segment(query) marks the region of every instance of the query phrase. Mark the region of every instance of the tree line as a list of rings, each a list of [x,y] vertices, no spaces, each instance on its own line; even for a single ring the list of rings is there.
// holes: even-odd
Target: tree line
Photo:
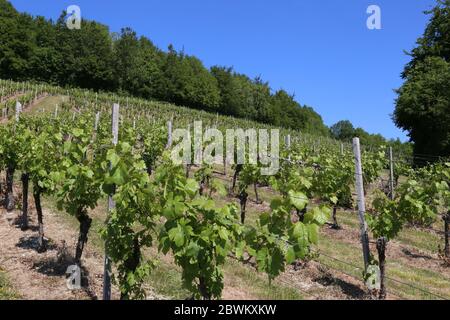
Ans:
[[[410,62],[405,66],[402,76],[404,83],[397,91],[396,107],[393,115],[393,119],[397,126],[408,132],[410,138],[414,143],[414,152],[417,157],[425,155],[439,157],[450,157],[450,0],[439,0],[434,8],[425,12],[431,17],[423,34],[417,41],[416,47],[408,54],[411,58]]]
[[[66,87],[74,87],[113,92],[144,98],[170,102],[179,105],[257,121],[282,127],[295,129],[315,135],[330,136],[343,141],[349,141],[349,135],[360,137],[363,144],[376,146],[389,144],[410,154],[413,145],[415,153],[445,156],[450,155],[449,124],[450,107],[449,88],[449,6],[450,0],[438,0],[438,5],[431,11],[432,17],[423,37],[418,39],[418,46],[410,53],[412,60],[405,68],[403,75],[406,83],[399,89],[393,119],[398,126],[408,132],[413,144],[403,144],[398,140],[387,140],[380,135],[369,134],[361,128],[355,128],[347,121],[340,121],[330,128],[325,125],[321,116],[311,107],[298,103],[293,95],[281,89],[273,91],[268,82],[259,77],[253,78],[235,71],[232,67],[218,66],[206,68],[199,58],[176,50],[171,44],[166,51],[156,47],[151,40],[143,36],[139,37],[131,28],[124,28],[118,33],[111,33],[108,27],[95,21],[83,20],[79,30],[70,30],[66,25],[66,11],[55,21],[18,12],[8,0],[0,0],[0,78],[21,81],[38,81]]]
[[[268,83],[259,77],[253,79],[228,67],[214,66],[209,69],[196,57],[174,49],[171,44],[166,52],[158,48],[146,36],[139,37],[131,28],[123,28],[120,33],[111,33],[108,27],[94,21],[83,20],[79,30],[72,30],[66,27],[66,15],[64,11],[57,21],[48,20],[43,17],[34,17],[25,13],[19,13],[7,0],[0,0],[0,74],[2,78],[20,81],[36,80],[62,86],[86,88],[95,90],[110,91],[150,99],[165,101],[184,106],[254,120],[261,122],[327,136],[329,132],[321,117],[310,107],[299,104],[292,95],[283,90],[273,92]]]
[[[359,127],[355,128],[353,124],[348,120],[341,120],[330,127],[330,132],[332,137],[338,140],[347,142],[351,142],[354,137],[359,137],[361,145],[368,146],[378,146],[387,145],[392,147],[396,155],[401,155],[410,156],[413,151],[413,144],[408,142],[404,143],[399,139],[391,139],[387,141],[382,135],[378,134],[371,134]]]

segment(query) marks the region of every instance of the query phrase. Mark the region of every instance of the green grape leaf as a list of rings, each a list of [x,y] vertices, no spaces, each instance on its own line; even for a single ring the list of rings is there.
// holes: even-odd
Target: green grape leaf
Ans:
[[[291,190],[290,192],[289,190],[289,196],[290,202],[295,208],[299,210],[303,210],[307,205],[308,203],[308,199],[304,193],[299,192],[295,192]]]

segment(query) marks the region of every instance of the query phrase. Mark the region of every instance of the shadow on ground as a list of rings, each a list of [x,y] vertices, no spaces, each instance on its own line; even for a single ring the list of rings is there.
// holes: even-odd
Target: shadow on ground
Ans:
[[[16,247],[21,248],[27,250],[31,250],[38,251],[39,247],[39,245],[38,236],[23,236],[25,237],[21,237],[19,241],[16,245]],[[52,240],[44,238],[44,242],[46,250],[47,251],[52,251],[57,249],[57,246]]]
[[[415,253],[405,248],[403,248],[402,251],[404,254],[411,258],[419,259],[434,260],[434,258],[430,256],[425,254]]]
[[[29,221],[28,224],[28,228],[24,229],[23,226],[23,218],[20,216],[14,220],[14,226],[17,228],[22,230],[23,231],[29,231],[27,230],[34,232],[38,232],[39,230],[39,226],[35,225],[31,225]]]
[[[33,263],[33,269],[40,273],[50,277],[65,277],[67,280],[70,274],[67,269],[75,264],[73,255],[68,254],[65,246],[57,248],[58,252],[57,257],[53,258],[48,258],[37,261]],[[98,298],[94,291],[90,288],[90,275],[88,270],[83,266],[81,266],[81,286],[83,291],[93,300],[97,300]]]
[[[342,292],[351,299],[355,299],[362,300],[369,299],[370,297],[367,292],[363,290],[359,287],[344,280],[334,277],[330,274],[324,274],[312,280],[326,287],[332,286],[339,287]]]

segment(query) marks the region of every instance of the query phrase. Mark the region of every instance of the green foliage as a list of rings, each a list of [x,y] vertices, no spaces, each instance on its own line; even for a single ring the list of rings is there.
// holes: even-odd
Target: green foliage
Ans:
[[[236,255],[241,259],[245,250],[252,257],[254,257],[257,263],[258,270],[266,273],[271,281],[285,270],[286,264],[290,264],[299,259],[304,259],[311,254],[311,245],[318,244],[318,237],[319,229],[328,219],[330,212],[329,208],[325,207],[316,207],[306,213],[303,222],[299,221],[295,222],[292,220],[291,213],[292,209],[298,209],[302,210],[306,206],[308,202],[304,200],[301,193],[292,192],[288,198],[277,198],[272,201],[271,206],[271,211],[262,214],[258,220],[256,229],[248,228],[244,234],[243,240],[241,244],[237,246]]]
[[[61,145],[62,135],[58,133],[57,128],[47,125],[43,118],[36,117],[22,121],[24,130],[31,130],[27,133],[24,133],[23,138],[28,140],[28,146],[26,142],[22,145],[24,147],[22,155],[16,158],[21,160],[23,169],[30,174],[30,179],[35,189],[39,189],[41,193],[48,193],[55,190],[55,177],[56,167],[62,156],[59,146]],[[31,127],[25,129],[25,122]]]
[[[396,190],[396,196],[394,200],[390,200],[383,194],[380,191],[372,203],[374,214],[368,216],[368,224],[373,233],[376,238],[384,237],[389,240],[395,238],[402,229],[406,223],[410,223],[426,225],[436,219],[437,213],[437,208],[434,201],[434,195],[431,189],[434,186],[427,184],[425,180],[418,181],[413,179],[409,179]]]
[[[292,148],[281,150],[280,158],[284,159],[277,174],[269,178],[272,187],[286,197],[291,190],[304,193],[308,198],[312,197],[313,178],[315,171],[314,156],[309,148],[302,146],[293,147]]]
[[[365,193],[367,190],[368,186],[376,181],[380,176],[383,169],[387,167],[387,161],[385,147],[383,146],[377,150],[373,152],[367,152],[367,151],[362,154],[363,181]]]
[[[146,165],[147,172],[150,174],[155,167],[157,159],[161,156],[166,146],[167,142],[167,135],[166,131],[163,127],[159,126],[153,126],[150,128],[142,126],[138,126],[138,133],[139,139],[143,146],[142,157]]]
[[[318,243],[319,228],[328,221],[330,210],[327,206],[314,207],[308,211],[307,207],[309,203],[309,190],[312,186],[311,179],[311,174],[309,170],[301,171],[290,161],[285,161],[280,169],[280,173],[271,179],[271,183],[281,192],[282,197],[273,199],[270,206],[271,210],[260,215],[256,228],[247,227],[236,249],[237,258],[243,258],[245,252],[256,261],[258,270],[267,273],[270,282],[285,270],[286,264],[290,264],[299,259],[304,259],[311,254],[311,246]],[[293,217],[292,213],[306,211],[301,220]]]
[[[331,126],[330,130],[333,137],[339,140],[348,141],[355,137],[355,128],[354,128],[352,123],[348,120],[342,120]]]
[[[393,239],[399,232],[402,228],[405,221],[401,214],[397,209],[396,202],[388,199],[385,195],[380,193],[378,198],[375,199],[372,204],[376,214],[367,216],[367,222],[369,227],[372,231],[375,238],[384,237],[388,239]]]
[[[218,191],[222,194],[226,193],[225,187],[214,178],[213,173],[213,166],[211,165],[203,164],[194,175],[195,180],[199,183],[199,191],[200,195],[204,195],[205,188],[209,188],[210,194],[209,192],[210,197],[213,192]]]
[[[156,263],[142,255],[142,248],[152,246],[156,225],[156,220],[159,212],[152,203],[155,195],[148,176],[145,171],[146,165],[139,155],[133,153],[131,145],[126,142],[120,142],[117,146],[109,149],[101,166],[103,170],[103,189],[108,193],[114,192],[113,198],[115,206],[109,214],[108,220],[101,234],[106,242],[107,253],[117,268],[118,276],[114,278],[120,289],[122,299],[140,299],[145,297],[145,291],[141,287]]]
[[[428,57],[422,62],[416,64],[408,73],[405,83],[398,91],[398,95],[394,117],[396,124],[400,127],[408,131],[411,138],[415,143],[414,152],[420,154],[425,154],[441,156],[446,156],[450,155],[450,140],[448,133],[450,130],[450,94],[450,64],[440,57]]]
[[[259,164],[258,165],[250,164],[246,164],[242,166],[242,169],[239,174],[238,191],[238,193],[245,192],[246,192],[247,188],[252,185],[258,183],[262,178],[260,172],[261,172],[261,168]]]
[[[394,116],[394,120],[397,126],[408,131],[411,139],[414,143],[414,153],[419,154],[424,154],[440,156],[450,156],[449,122],[450,106],[450,66],[449,62],[450,56],[450,17],[450,0],[439,0],[437,6],[427,13],[432,15],[422,37],[417,40],[417,47],[412,50],[411,54],[412,60],[406,65],[402,76],[405,81],[401,88],[397,91],[398,96]],[[420,165],[425,165],[424,161],[415,161]]]
[[[48,191],[55,191],[61,208],[76,216],[81,211],[86,214],[88,209],[95,207],[98,199],[112,195],[115,202],[102,231],[107,251],[115,266],[114,279],[120,288],[123,299],[139,299],[145,297],[144,283],[156,262],[148,258],[145,253],[151,246],[157,246],[161,252],[170,254],[181,269],[184,286],[191,291],[194,298],[213,299],[221,297],[223,286],[222,265],[231,253],[244,260],[253,260],[260,271],[266,273],[271,281],[296,260],[310,258],[319,240],[319,228],[328,221],[330,213],[328,206],[314,206],[311,200],[318,197],[328,205],[344,205],[344,200],[349,197],[353,182],[353,158],[349,152],[339,153],[335,141],[324,140],[320,147],[312,148],[305,144],[293,144],[290,150],[283,150],[280,158],[281,168],[277,175],[269,179],[260,175],[261,163],[242,166],[239,189],[244,190],[253,183],[269,180],[271,185],[280,192],[281,197],[273,199],[268,210],[259,216],[255,227],[239,224],[236,206],[232,204],[218,207],[212,197],[212,192],[224,192],[224,186],[214,180],[212,167],[204,164],[197,171],[194,179],[186,178],[185,167],[173,164],[169,158],[170,151],[164,152],[167,133],[164,123],[170,118],[185,126],[198,116],[203,116],[207,126],[212,127],[221,122],[248,127],[256,123],[177,108],[169,105],[77,90],[63,90],[46,85],[45,92],[65,93],[72,97],[62,105],[57,119],[45,112],[34,115],[23,114],[19,122],[0,126],[0,167],[4,168],[11,158],[21,170],[30,170],[38,186]],[[394,201],[381,196],[376,200],[374,214],[368,218],[373,234],[394,238],[406,222],[428,224],[437,216],[437,212],[448,206],[449,164],[444,163],[414,172],[405,169],[411,179],[398,187]],[[366,150],[362,156],[366,183],[373,183],[386,165],[384,148],[374,152]],[[114,147],[111,142],[110,114],[111,100],[118,101],[123,107],[120,120],[119,143]],[[15,92],[16,83],[1,81],[0,92]],[[92,129],[96,112],[102,112],[97,130]],[[151,176],[147,173],[148,166],[155,170]],[[200,192],[202,184],[209,194]],[[292,133],[293,143],[298,141]]]
[[[339,155],[335,153],[330,153],[322,152],[320,155],[314,158],[315,162],[320,163],[320,166],[315,170],[313,184],[314,195],[332,206],[338,206],[351,207],[352,203],[352,196],[351,192],[354,182],[354,162],[352,158],[349,154]]]
[[[39,17],[18,13],[8,1],[0,0],[0,32],[3,36],[0,42],[0,73],[2,77],[17,80],[34,80],[57,84],[62,86],[77,87],[123,93],[147,99],[157,99],[192,108],[216,112],[311,133],[328,136],[328,131],[321,117],[310,107],[300,105],[292,96],[281,90],[273,94],[268,83],[259,78],[251,79],[244,75],[233,72],[231,68],[214,67],[208,70],[198,58],[176,51],[172,45],[165,52],[156,47],[150,40],[144,37],[138,38],[135,32],[129,28],[122,29],[120,33],[110,34],[108,27],[94,21],[83,20],[81,30],[69,30],[65,24],[65,11],[56,22]]]
[[[182,166],[173,166],[170,162],[158,168],[156,174],[156,182],[162,193],[160,204],[163,209],[162,213],[166,221],[158,237],[160,250],[164,253],[172,252],[176,264],[182,268],[182,278],[185,287],[192,292],[195,298],[209,299],[214,298],[220,298],[223,287],[223,274],[221,268],[233,247],[234,241],[240,232],[240,227],[237,223],[237,211],[235,205],[229,204],[221,208],[216,207],[214,201],[204,196],[198,196],[198,186],[195,180],[186,178]]]
[[[424,182],[422,183],[427,186],[427,191],[432,199],[432,205],[435,206],[436,210],[442,213],[447,213],[450,205],[450,162],[444,162],[442,163],[436,163],[428,167],[421,168],[421,169],[414,172],[414,176]]]
[[[393,139],[389,140],[385,139],[382,135],[378,134],[371,134],[367,132],[362,128],[354,128],[353,124],[348,120],[341,120],[335,124],[330,127],[330,132],[332,137],[338,140],[346,142],[351,142],[353,138],[358,137],[362,146],[369,147],[380,147],[384,145],[388,145],[392,147],[395,153],[397,154],[401,153],[407,155],[412,155],[411,145],[408,143],[402,143],[399,139],[395,140]]]
[[[81,212],[85,212],[89,209],[94,209],[101,195],[101,174],[99,161],[101,157],[94,157],[94,153],[90,152],[91,144],[91,134],[87,126],[87,121],[83,119],[77,125],[63,133],[70,138],[63,144],[63,157],[53,175],[54,180],[58,183],[59,187],[57,193],[57,203],[60,210],[64,210],[73,216],[77,217]],[[59,133],[60,141],[63,135]]]

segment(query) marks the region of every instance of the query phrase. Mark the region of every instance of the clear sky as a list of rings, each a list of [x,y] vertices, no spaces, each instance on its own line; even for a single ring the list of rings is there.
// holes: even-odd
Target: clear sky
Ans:
[[[83,18],[95,20],[110,26],[111,31],[119,31],[123,27],[129,26],[139,34],[147,36],[160,48],[166,49],[171,42],[177,50],[184,48],[186,53],[198,56],[208,67],[216,64],[232,66],[239,72],[247,74],[252,77],[260,75],[269,82],[274,90],[282,88],[295,95],[300,103],[312,106],[323,118],[328,126],[344,118],[372,133],[380,133],[389,138],[407,139],[406,134],[395,127],[390,117],[394,107],[395,94],[393,90],[401,85],[400,73],[409,59],[403,52],[413,48],[416,40],[423,32],[429,17],[422,13],[436,4],[435,0],[271,0],[129,0],[125,1],[87,0],[11,0],[12,4],[20,11],[56,19],[62,11],[70,5],[80,5]],[[378,5],[381,9],[382,30],[369,30],[366,26],[368,5]]]

